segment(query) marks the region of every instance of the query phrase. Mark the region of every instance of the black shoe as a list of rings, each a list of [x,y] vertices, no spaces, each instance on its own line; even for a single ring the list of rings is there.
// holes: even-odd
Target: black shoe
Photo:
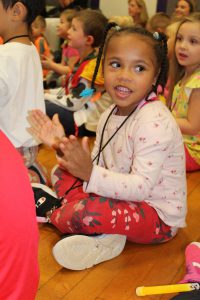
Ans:
[[[48,187],[42,184],[33,183],[32,186],[32,187],[34,194],[36,210],[36,215],[42,217],[46,217],[46,213],[50,211],[60,207],[61,205],[61,200],[57,198],[55,193]]]
[[[199,290],[195,290],[193,291],[181,293],[176,296],[170,299],[173,300],[200,300],[200,292]]]

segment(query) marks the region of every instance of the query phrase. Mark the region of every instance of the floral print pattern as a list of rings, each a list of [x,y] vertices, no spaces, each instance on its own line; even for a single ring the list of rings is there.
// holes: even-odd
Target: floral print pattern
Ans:
[[[82,186],[71,190],[70,189],[75,179],[75,178],[63,170],[58,168],[55,172],[55,177],[59,179],[55,184],[55,188],[59,193],[63,193],[63,189],[61,189],[62,183],[65,182],[65,191],[70,190],[67,194],[64,201],[62,202],[62,206],[54,211],[51,217],[51,223],[55,225],[61,232],[66,233],[93,234],[110,233],[125,234],[130,241],[145,243],[158,243],[169,240],[173,237],[171,231],[171,227],[164,224],[158,216],[155,210],[146,203],[142,202],[121,201],[83,192]]]

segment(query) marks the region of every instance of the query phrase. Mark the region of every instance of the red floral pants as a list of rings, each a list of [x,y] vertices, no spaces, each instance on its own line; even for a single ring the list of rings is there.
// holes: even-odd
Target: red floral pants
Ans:
[[[138,243],[159,243],[170,240],[173,236],[171,231],[171,227],[165,224],[159,217],[156,210],[143,201],[138,202],[134,201],[124,201],[107,198],[93,194],[84,193],[80,180],[76,184],[77,188],[70,190],[64,198],[62,206],[53,212],[50,219],[51,223],[64,233],[87,234],[100,234],[104,233],[111,234],[119,234],[126,235],[128,240]],[[54,177],[56,180],[54,187],[58,197],[62,197],[65,193],[72,186],[76,179],[68,173],[59,168],[54,172]]]

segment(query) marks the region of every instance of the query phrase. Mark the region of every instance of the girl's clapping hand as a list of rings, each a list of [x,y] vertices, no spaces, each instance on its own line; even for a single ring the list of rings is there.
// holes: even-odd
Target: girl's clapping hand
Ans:
[[[63,168],[67,169],[72,175],[81,179],[85,181],[89,181],[91,174],[93,166],[91,158],[91,155],[88,141],[88,137],[84,137],[80,143],[77,138],[72,135],[68,138],[63,138],[61,143],[59,144],[59,148],[62,152],[62,156],[58,157],[58,162],[61,166]]]
[[[59,119],[58,115],[56,113],[53,117],[52,120],[44,113],[37,109],[28,112],[27,120],[31,126],[31,127],[26,130],[37,140],[38,140],[51,147],[56,148],[56,146],[65,135],[65,133],[63,127],[60,122]]]

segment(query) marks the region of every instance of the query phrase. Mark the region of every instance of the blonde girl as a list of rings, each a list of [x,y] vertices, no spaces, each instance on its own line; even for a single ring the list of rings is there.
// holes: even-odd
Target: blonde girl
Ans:
[[[184,141],[186,157],[186,171],[200,170],[200,107],[199,103],[200,95],[200,13],[196,13],[183,19],[178,28],[175,41],[175,53],[172,62],[171,73],[170,77],[171,87],[170,100],[172,94],[172,100],[169,104],[171,110],[182,132]]]

